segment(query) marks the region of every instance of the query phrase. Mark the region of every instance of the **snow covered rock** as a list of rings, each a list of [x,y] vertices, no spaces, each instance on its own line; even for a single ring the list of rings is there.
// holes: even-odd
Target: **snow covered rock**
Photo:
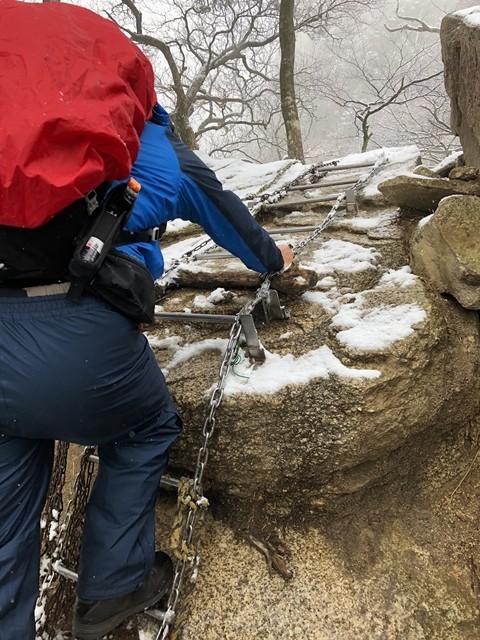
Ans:
[[[445,86],[451,101],[451,125],[454,132],[459,136],[463,149],[466,164],[480,167],[480,86],[478,82],[480,71],[480,6],[475,6],[444,17],[442,21],[440,35],[445,72]]]
[[[443,199],[435,213],[420,224],[412,237],[411,245],[412,267],[414,272],[430,281],[439,292],[452,294],[460,304],[468,309],[480,309],[480,198],[471,196],[457,196]]]
[[[290,319],[266,322],[260,305],[254,313],[258,336],[267,356],[263,364],[253,365],[242,347],[228,375],[223,400],[215,416],[216,426],[205,477],[211,488],[240,502],[259,500],[274,515],[293,516],[300,503],[314,509],[336,510],[348,497],[369,487],[399,482],[398,460],[404,445],[426,455],[432,439],[446,430],[459,428],[478,414],[480,346],[477,313],[463,309],[454,299],[441,297],[429,284],[410,272],[408,242],[419,218],[400,214],[396,208],[370,204],[357,212],[342,210],[320,236],[304,247],[299,262],[317,274],[317,285],[297,298],[280,299],[290,310]],[[185,422],[185,432],[172,449],[171,465],[191,471],[195,468],[199,446],[204,442],[202,428],[228,339],[229,326],[163,321],[148,335]],[[164,311],[204,312],[211,290],[239,270],[238,260],[205,260],[200,270],[218,274],[204,281],[205,291],[188,287],[175,290],[162,301]],[[266,228],[282,227],[282,240],[298,246],[305,238],[298,225],[319,225],[325,217],[325,207],[313,206],[308,210],[294,211],[264,220]],[[234,296],[223,296],[215,305],[215,314],[234,315],[252,296],[252,291],[232,286]],[[419,461],[407,457],[402,474]],[[415,176],[415,181],[432,183],[436,180]]]

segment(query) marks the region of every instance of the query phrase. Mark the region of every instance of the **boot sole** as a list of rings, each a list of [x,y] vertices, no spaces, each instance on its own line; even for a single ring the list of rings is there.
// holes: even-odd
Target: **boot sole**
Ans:
[[[166,595],[170,589],[171,580],[168,580],[164,588],[154,594],[147,600],[142,603],[113,616],[110,618],[96,624],[83,624],[74,619],[72,629],[74,636],[77,640],[99,640],[105,635],[114,629],[126,619],[131,616],[142,612],[151,607]]]

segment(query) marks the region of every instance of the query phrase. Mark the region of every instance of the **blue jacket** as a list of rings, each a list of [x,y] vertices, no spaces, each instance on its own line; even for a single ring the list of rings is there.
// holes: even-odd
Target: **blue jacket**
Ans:
[[[224,189],[213,172],[187,147],[173,133],[168,113],[158,104],[154,110],[152,118],[146,125],[141,137],[141,148],[131,174],[142,186],[126,229],[130,231],[141,231],[178,218],[199,224],[215,242],[242,260],[247,267],[258,272],[279,271],[283,266],[283,259],[279,250],[269,235],[255,220],[248,209],[234,193]],[[158,242],[139,242],[119,247],[119,249],[135,257],[145,264],[156,280],[163,272],[164,262]]]

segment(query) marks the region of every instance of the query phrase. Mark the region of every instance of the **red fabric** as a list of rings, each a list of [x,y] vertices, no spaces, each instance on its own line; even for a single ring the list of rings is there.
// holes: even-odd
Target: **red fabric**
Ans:
[[[139,149],[139,137],[156,101],[153,71],[148,60],[138,47],[125,36],[115,24],[84,8],[62,3],[29,3],[12,0],[0,0],[0,224],[16,226],[35,227],[42,225],[60,210],[106,180],[123,179],[128,176]]]

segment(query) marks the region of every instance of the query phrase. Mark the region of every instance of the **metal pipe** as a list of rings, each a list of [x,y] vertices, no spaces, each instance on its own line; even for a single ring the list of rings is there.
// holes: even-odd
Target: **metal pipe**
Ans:
[[[336,193],[315,198],[307,199],[285,202],[279,202],[263,205],[263,209],[268,209],[266,210],[275,209],[288,207],[303,206],[308,205],[335,200],[340,196],[345,194],[340,193]]]
[[[316,189],[325,188],[325,187],[343,185],[351,184],[355,184],[359,179],[359,177],[358,177],[326,182],[324,183],[321,182],[313,184],[297,185],[288,187],[288,191]]]
[[[187,322],[204,322],[228,324],[233,324],[236,320],[236,316],[232,315],[203,314],[199,313],[163,312],[156,312],[154,317],[166,320],[177,320]]]
[[[53,570],[60,575],[74,582],[78,581],[78,574],[64,566],[60,561],[56,561],[53,565]]]
[[[319,227],[317,226],[307,226],[295,227],[284,227],[273,230],[266,229],[271,236],[295,233],[306,233],[314,231]],[[204,261],[222,259],[238,259],[234,255],[227,252],[218,252],[214,253],[199,254],[192,259],[198,261]]]
[[[321,166],[316,167],[316,170],[320,173],[326,172],[346,170],[360,168],[375,166],[375,162],[370,162],[368,163],[360,163],[347,165]]]

